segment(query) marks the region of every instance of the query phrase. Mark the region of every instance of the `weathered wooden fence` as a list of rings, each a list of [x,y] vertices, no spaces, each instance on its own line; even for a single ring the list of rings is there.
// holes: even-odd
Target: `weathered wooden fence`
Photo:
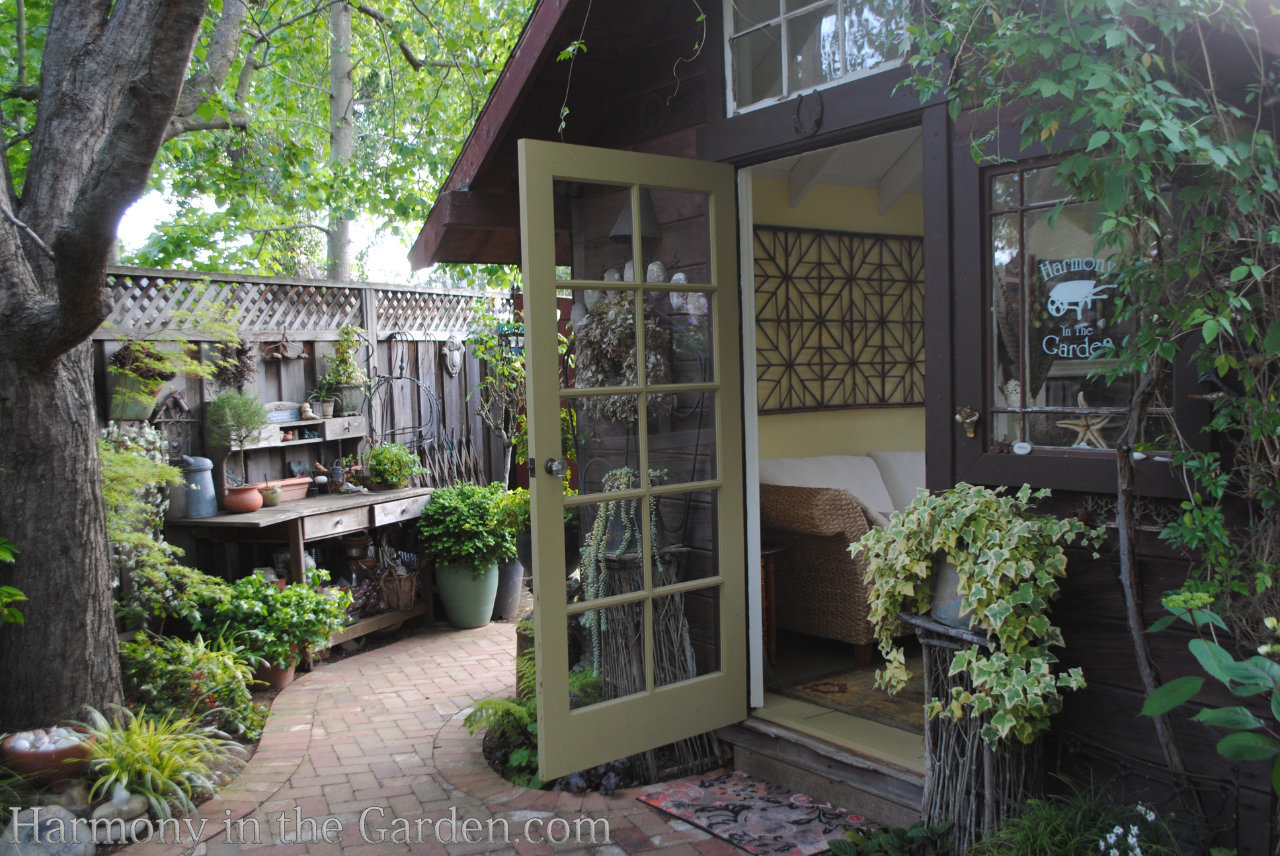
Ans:
[[[109,267],[105,284],[111,308],[107,322],[93,335],[100,417],[105,423],[111,385],[106,368],[113,353],[129,340],[152,339],[177,330],[207,357],[210,339],[191,320],[192,314],[221,305],[230,310],[244,341],[254,346],[257,365],[253,381],[245,388],[266,401],[304,401],[324,371],[342,326],[361,326],[371,346],[362,350],[367,370],[379,394],[365,403],[376,433],[418,438],[428,451],[470,443],[479,453],[491,477],[499,476],[502,449],[480,420],[470,395],[481,375],[481,365],[468,349],[457,351],[476,324],[475,302],[482,295],[470,290],[369,283],[345,283],[120,267]],[[169,435],[172,454],[203,454],[205,446],[200,428],[205,404],[217,391],[210,382],[179,376],[160,397],[162,405],[152,419]],[[301,356],[295,359],[270,359],[271,347],[285,340],[301,345]],[[284,452],[273,452],[274,457],[258,466],[281,470],[271,477],[286,476]],[[501,295],[489,295],[500,313],[509,313],[509,302]]]

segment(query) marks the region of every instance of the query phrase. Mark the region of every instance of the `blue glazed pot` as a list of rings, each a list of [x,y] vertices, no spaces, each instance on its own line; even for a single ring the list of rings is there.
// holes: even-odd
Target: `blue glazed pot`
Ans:
[[[487,625],[494,610],[499,579],[497,564],[492,562],[484,571],[479,580],[473,579],[473,568],[469,565],[441,563],[436,566],[435,580],[448,620],[455,628],[468,629]]]

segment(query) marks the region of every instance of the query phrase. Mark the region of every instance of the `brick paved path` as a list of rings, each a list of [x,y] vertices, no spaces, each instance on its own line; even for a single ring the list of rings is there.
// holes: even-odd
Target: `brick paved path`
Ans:
[[[277,696],[260,745],[239,781],[203,806],[194,827],[206,820],[201,846],[191,847],[192,836],[183,829],[182,844],[138,843],[121,851],[129,856],[187,853],[191,856],[233,856],[260,851],[271,856],[350,854],[441,854],[502,853],[529,856],[554,852],[618,856],[660,849],[671,856],[728,856],[739,850],[635,801],[642,789],[624,790],[609,798],[594,794],[582,796],[516,788],[491,771],[481,756],[479,736],[468,736],[461,722],[475,700],[512,694],[514,686],[514,624],[495,624],[464,632],[437,626],[391,645],[316,668]],[[610,836],[606,844],[600,827],[593,845],[587,825],[581,825],[582,843],[571,835],[578,818],[608,819]],[[493,828],[499,835],[506,820],[507,842],[464,843],[462,823],[471,818],[472,840]],[[524,839],[528,821],[537,837],[571,837],[565,843],[551,844]],[[407,831],[409,844],[392,838]],[[330,841],[323,840],[327,821]]]

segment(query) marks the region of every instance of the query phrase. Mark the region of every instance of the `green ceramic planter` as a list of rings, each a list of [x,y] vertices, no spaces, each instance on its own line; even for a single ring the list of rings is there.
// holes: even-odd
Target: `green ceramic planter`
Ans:
[[[490,563],[479,580],[473,579],[472,567],[468,565],[437,564],[435,577],[436,583],[449,622],[454,626],[461,629],[481,627],[488,623],[493,612],[497,593],[499,575],[496,563]]]

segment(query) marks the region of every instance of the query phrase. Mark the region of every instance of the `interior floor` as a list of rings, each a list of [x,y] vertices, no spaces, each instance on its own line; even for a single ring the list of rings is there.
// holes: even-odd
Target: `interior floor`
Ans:
[[[753,715],[922,774],[924,768],[923,735],[894,723],[912,723],[918,729],[923,727],[920,675],[915,675],[916,694],[906,691],[900,696],[892,696],[866,686],[881,662],[879,658],[870,666],[860,669],[854,667],[853,647],[845,643],[781,631],[777,636],[777,654],[774,663],[765,665],[765,694],[763,707],[754,711]],[[873,710],[859,712],[848,708],[838,693],[822,701],[823,695],[806,690],[844,690],[852,677],[858,679],[852,690],[855,704],[860,699],[873,702]],[[918,653],[919,645],[906,639],[908,659]]]

